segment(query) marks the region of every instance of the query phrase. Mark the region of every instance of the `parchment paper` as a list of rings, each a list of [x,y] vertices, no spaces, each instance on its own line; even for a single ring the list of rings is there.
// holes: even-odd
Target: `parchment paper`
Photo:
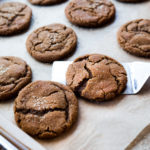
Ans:
[[[128,146],[125,150],[149,150],[150,148],[150,124],[144,128],[139,134]]]
[[[144,127],[150,123],[150,82],[145,85],[145,86],[141,92],[137,95],[122,95],[112,101],[102,103],[98,104],[94,104],[86,101],[82,99],[79,99],[79,114],[78,121],[75,125],[70,131],[55,139],[46,141],[42,140],[36,140],[40,143],[46,148],[50,150],[112,150],[123,150],[138,134]],[[66,60],[73,60],[77,57],[89,53],[99,53],[107,55],[112,57],[121,62],[138,61],[150,62],[150,59],[141,58],[133,56],[127,53],[120,48],[117,42],[116,35],[118,28],[123,24],[133,19],[144,18],[150,19],[150,1],[142,2],[143,3],[130,4],[118,2],[116,0],[112,0],[116,7],[116,17],[114,21],[110,24],[104,27],[95,29],[80,28],[70,24],[66,18],[64,12],[65,7],[69,1],[59,5],[43,7],[30,5],[26,0],[18,0],[18,1],[23,2],[28,4],[33,10],[33,16],[31,25],[29,30],[22,34],[16,36],[6,37],[0,37],[0,56],[11,55],[20,57],[27,61],[27,63],[31,66],[33,73],[33,81],[38,80],[51,80],[51,72],[52,64],[44,64],[39,62],[35,60],[28,54],[26,50],[25,43],[27,36],[34,30],[39,27],[53,23],[62,23],[73,28],[77,34],[78,38],[78,46],[76,52],[70,57]],[[0,102],[0,113],[14,124],[15,124],[13,112],[13,100],[6,102]],[[11,1],[17,1],[17,0],[2,0],[0,2]]]

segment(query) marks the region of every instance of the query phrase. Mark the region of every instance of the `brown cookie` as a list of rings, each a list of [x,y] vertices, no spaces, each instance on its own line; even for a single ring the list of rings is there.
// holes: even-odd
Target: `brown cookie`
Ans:
[[[22,3],[18,2],[6,2],[8,3],[4,3],[0,4],[0,35],[12,35],[20,32],[28,28],[29,26],[32,14],[32,12],[30,8],[26,5]]]
[[[146,57],[150,57],[150,20],[146,19],[139,19],[127,23],[121,27],[118,33],[118,41],[121,47],[128,52],[134,55]]]
[[[108,100],[113,98],[124,90],[126,86],[127,80],[126,72],[122,65],[115,60],[109,57],[103,55],[97,54],[90,54],[92,55],[87,55],[77,58],[68,68],[66,76],[67,85],[71,87],[71,89],[82,97],[93,101],[101,101]]]
[[[74,94],[69,87],[66,86],[55,82],[47,81],[37,81],[30,84],[20,91],[20,92],[18,96],[15,101],[14,111],[15,115],[15,119],[19,127],[23,129],[24,131],[33,136],[35,136],[39,138],[50,138],[55,137],[59,135],[63,132],[71,127],[76,120],[77,119],[78,109],[78,102]]]
[[[31,81],[32,73],[30,68],[26,63],[26,62],[21,59],[20,58],[7,56],[8,57],[0,57],[0,100],[4,100],[12,98],[18,93],[18,91]]]
[[[142,2],[147,0],[117,0],[121,2],[133,3]]]
[[[115,14],[115,8],[113,4],[108,0],[72,0],[68,5],[65,10],[66,17],[68,18],[71,23],[81,26],[88,27],[97,27],[102,25],[110,21],[114,18]]]
[[[31,4],[38,5],[47,5],[60,3],[66,0],[28,0]]]
[[[53,24],[39,28],[29,35],[29,36],[26,42],[26,46],[28,51],[33,57],[39,61],[44,62],[50,62],[63,58],[67,56],[75,50],[77,42],[77,38],[75,33],[72,29],[61,24]]]

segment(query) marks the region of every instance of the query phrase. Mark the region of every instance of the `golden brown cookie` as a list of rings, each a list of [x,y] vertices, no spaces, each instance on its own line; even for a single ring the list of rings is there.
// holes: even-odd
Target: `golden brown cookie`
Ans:
[[[47,5],[60,3],[66,1],[64,0],[28,0],[31,4],[38,5]]]
[[[66,86],[55,82],[47,81],[37,81],[30,84],[20,91],[18,96],[15,101],[14,111],[15,115],[15,119],[19,127],[29,134],[40,138],[50,138],[55,137],[59,135],[63,132],[71,127],[76,120],[77,119],[78,109],[78,102],[74,94],[69,87]]]
[[[32,14],[32,12],[30,8],[25,4],[18,2],[6,2],[8,3],[4,3],[0,4],[0,35],[12,35],[20,32],[28,28],[29,27]]]
[[[0,100],[4,100],[12,98],[16,95],[19,91],[22,88],[31,81],[32,73],[30,68],[26,63],[26,62],[19,58],[15,57],[8,56],[6,57],[0,57]]]
[[[127,23],[121,27],[118,33],[118,41],[121,47],[128,52],[134,55],[146,57],[150,57],[150,20],[146,19],[139,19],[137,20],[131,21]]]
[[[55,60],[61,59],[67,56],[75,50],[77,42],[77,38],[75,33],[72,29],[61,24],[53,24],[39,28],[30,34],[26,42],[26,46],[28,51],[31,55],[32,56],[39,61],[44,62],[51,62]]]
[[[82,26],[85,27],[97,27],[102,25],[110,21],[114,18],[115,14],[115,8],[113,4],[108,0],[72,0],[68,5],[65,10],[65,12],[66,16],[70,22],[76,25]]]
[[[82,56],[78,58],[69,66],[67,71],[66,76],[67,85],[71,87],[71,89],[82,97],[93,101],[103,101],[111,99],[122,92],[125,89],[127,81],[127,77],[126,72],[123,66],[115,60],[109,57],[103,55],[97,54],[90,54],[92,55],[88,55]]]

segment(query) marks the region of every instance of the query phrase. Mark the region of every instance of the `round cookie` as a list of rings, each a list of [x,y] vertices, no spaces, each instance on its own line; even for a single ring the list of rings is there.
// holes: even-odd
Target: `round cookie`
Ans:
[[[26,46],[28,51],[31,55],[32,56],[39,61],[44,62],[50,62],[63,58],[67,56],[75,50],[77,42],[77,38],[75,33],[72,29],[61,24],[53,24],[39,28],[29,35],[29,36],[26,42]]]
[[[55,82],[47,81],[35,81],[37,82],[33,82],[20,91],[20,92],[18,96],[15,101],[14,109],[15,119],[19,127],[23,129],[24,131],[33,136],[35,136],[39,138],[50,138],[55,137],[59,135],[63,132],[70,128],[76,120],[77,119],[78,109],[78,102],[74,94],[70,88],[64,85]]]
[[[32,10],[25,4],[18,2],[6,2],[8,3],[4,3],[0,4],[0,35],[12,35],[20,32],[28,28],[29,27],[32,14]]]
[[[66,16],[70,22],[76,25],[86,27],[97,27],[102,25],[110,21],[114,18],[115,14],[115,8],[113,4],[108,0],[76,0],[72,0],[68,5],[65,10],[65,12]]]
[[[66,0],[28,0],[31,4],[38,5],[47,5],[60,3]]]
[[[146,19],[139,19],[137,20],[131,21],[122,26],[118,32],[118,41],[121,47],[126,51],[134,55],[145,57],[150,57],[150,20]]]
[[[19,58],[15,57],[8,56],[6,57],[0,57],[0,100],[4,100],[12,98],[18,93],[21,88],[22,88],[31,81],[32,73],[30,68],[26,63],[26,62]]]
[[[90,54],[92,55],[88,55],[82,56],[78,58],[69,66],[67,71],[66,76],[67,85],[71,87],[71,89],[82,97],[88,99],[92,101],[103,101],[111,99],[122,92],[125,89],[127,81],[127,77],[126,72],[122,65],[115,60],[109,57],[103,55],[97,54]]]

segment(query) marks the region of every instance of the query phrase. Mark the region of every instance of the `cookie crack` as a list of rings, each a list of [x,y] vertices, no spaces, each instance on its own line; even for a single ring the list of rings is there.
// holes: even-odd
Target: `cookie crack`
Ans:
[[[80,93],[84,90],[86,86],[88,81],[93,78],[93,76],[91,70],[88,68],[86,63],[85,62],[84,68],[88,73],[88,78],[84,78],[78,85],[78,86],[75,87],[75,91],[80,92]]]
[[[126,46],[125,47],[127,46],[127,48],[129,43],[130,45],[130,40],[133,39],[134,36],[144,33],[142,34],[150,34],[150,32],[144,29],[139,27],[139,23],[144,20],[140,20],[134,23],[137,23],[136,30],[130,30],[129,32],[128,27],[128,26],[132,24],[133,23],[135,22],[132,22],[126,25],[124,30],[121,30],[126,32],[129,33],[134,34],[130,39],[128,43],[128,39],[127,41],[123,36],[121,36],[124,41],[124,42],[119,41],[122,43],[126,42],[125,43]],[[145,53],[150,52],[150,51],[145,51],[139,46],[141,45],[133,45],[132,43],[132,47],[136,48],[139,52],[140,51],[145,52]]]
[[[92,63],[92,65],[94,65],[98,63],[99,63],[105,59],[107,58],[104,57],[101,59],[95,62],[91,61],[89,58],[89,56],[86,56],[86,57],[79,59],[81,60],[75,61],[78,62],[82,62],[84,60],[88,61],[86,62],[85,61],[84,69],[88,72],[89,76],[88,78],[84,78],[79,84],[78,82],[78,86],[75,87],[75,91],[78,92],[78,91],[81,92],[84,90],[87,84],[88,80],[93,78],[93,76],[91,70],[88,68],[86,63],[88,62]],[[72,81],[70,85],[72,85],[74,81],[74,78],[76,73],[75,72],[72,78]]]
[[[119,93],[118,92],[120,88],[120,83],[117,77],[117,76],[114,75],[111,71],[110,64],[109,66],[109,72],[114,79],[117,85],[117,89],[116,89],[115,93]]]
[[[41,111],[40,110],[28,109],[22,108],[24,109],[16,108],[16,112],[19,113],[21,113],[25,115],[26,114],[31,114],[35,115],[42,116],[50,112],[56,112],[54,111],[62,112],[63,111],[64,113],[65,109],[59,108],[50,109],[46,109]]]
[[[69,102],[68,102],[66,94],[64,89],[55,84],[53,84],[57,87],[63,92],[65,100],[67,105],[66,106],[65,111],[66,119],[65,117],[66,121],[68,121],[69,115]]]
[[[112,4],[110,5],[102,2],[100,3],[94,3],[97,4],[93,7],[92,8],[90,4],[89,5],[90,7],[78,7],[74,4],[73,3],[72,10],[72,11],[68,12],[71,17],[73,18],[73,14],[72,16],[73,11],[74,11],[81,10],[85,12],[90,13],[91,16],[96,16],[98,13],[94,10],[101,6],[105,6],[108,7],[110,11],[107,13],[110,14],[112,10],[110,8],[114,6]],[[103,14],[101,17],[99,15],[98,20],[99,20],[105,17]],[[79,19],[78,17],[77,19]]]
[[[135,45],[135,44],[132,44],[132,47],[136,48],[137,51],[141,51],[145,53],[150,53],[150,50],[147,50],[148,51],[144,50],[140,47],[140,45],[137,44]],[[141,31],[141,32],[135,31],[135,32],[134,31],[131,32],[131,31],[126,31],[126,32],[134,33],[134,35],[131,38],[130,40],[132,40],[135,35],[140,34],[143,32],[143,33],[147,33],[147,32]],[[130,43],[130,42],[128,42],[128,40],[126,40],[123,36],[121,36],[123,38],[124,42],[121,42],[120,44],[125,43],[125,47],[126,49],[129,49],[127,48]],[[137,32],[135,33],[135,32]],[[150,33],[149,33],[150,34]],[[147,44],[146,44],[147,45]],[[141,45],[142,46],[142,45]],[[123,47],[124,47],[124,46]]]
[[[93,78],[97,78],[98,77],[94,77],[92,74],[91,70],[85,65],[85,69],[88,71],[89,75],[89,80]],[[104,90],[102,89],[104,88],[100,88],[103,93],[104,98],[105,100],[105,95],[106,95]],[[94,63],[94,65],[97,63],[99,63],[105,59],[105,58],[102,59]],[[87,85],[88,80],[86,83]],[[82,90],[84,90],[83,88]],[[86,88],[86,85],[85,86]]]
[[[29,109],[25,108],[16,108],[15,112],[25,114],[23,115],[27,114],[31,114],[40,116],[44,116],[46,114],[50,112],[58,111],[59,112],[63,112],[67,110],[63,108],[54,107],[56,108],[50,108],[42,110],[37,110],[30,108]],[[46,95],[47,96],[53,95],[54,94],[60,91],[57,90],[56,92],[56,90]],[[34,98],[38,99],[36,98],[39,98],[35,96]]]
[[[104,60],[108,60],[107,57],[103,57],[102,59],[98,60],[95,62],[91,61],[87,55],[86,59],[85,57],[81,59],[78,61],[76,62],[79,62],[84,60],[88,61],[85,63],[84,69],[88,72],[89,76],[88,78],[84,78],[79,84],[78,82],[78,86],[75,87],[75,92],[77,92],[82,93],[82,92],[86,87],[87,84],[90,79],[96,78],[98,77],[94,77],[92,74],[91,70],[88,68],[86,63],[89,62],[92,64],[90,65],[94,65],[99,64]],[[117,85],[116,93],[118,93],[118,89],[119,90],[121,85],[120,84],[119,80],[118,80],[117,76],[113,75],[111,71],[110,64],[115,64],[121,67],[122,65],[115,62],[107,62],[105,65],[109,66],[109,72],[114,79]],[[105,100],[106,94],[103,88],[100,88],[103,93],[104,98]],[[73,81],[73,79],[75,75],[75,73],[72,79]],[[127,75],[122,73],[121,73],[123,75]]]
[[[57,135],[57,132],[53,131],[55,130],[50,130],[48,126],[47,129],[42,131],[40,131],[36,134],[35,135],[35,136],[39,136],[38,137],[44,133],[48,133],[46,132],[50,133],[54,133],[52,134]]]
[[[145,53],[150,53],[150,50],[148,50],[146,51],[141,48],[139,44],[139,46],[137,45],[133,45],[131,46],[135,48],[139,51],[140,48],[140,52],[141,51]]]
[[[25,5],[24,7],[17,12],[12,12],[4,11],[0,10],[1,13],[13,14],[12,13],[15,15],[11,18],[10,18],[1,14],[0,17],[4,18],[4,19],[8,20],[8,24],[6,25],[11,26],[15,19],[19,16],[25,16],[25,14],[20,14],[23,10],[24,12],[24,8],[25,10],[27,6]]]
[[[94,65],[98,63],[99,63],[105,59],[107,60],[107,58],[105,57],[101,58],[101,59],[94,62],[88,58],[90,57],[88,56],[86,56],[82,58],[77,60],[77,61],[74,62],[81,62],[85,60],[88,62],[92,63],[92,65]]]
[[[26,4],[22,9],[17,12],[17,14],[14,14],[16,15],[12,18],[11,22],[8,23],[8,26],[10,26],[18,16],[25,16],[25,14],[19,14],[27,8]]]
[[[71,82],[69,85],[70,86],[73,84],[76,73],[76,71],[73,64],[72,63],[73,70],[74,68],[74,73],[72,77]]]
[[[128,23],[125,27],[125,31],[128,32],[135,32],[133,33],[138,32],[139,32],[141,31],[137,31],[141,28],[137,27],[139,26],[139,23],[143,20],[141,20],[137,22],[132,22]],[[137,24],[136,29],[136,30],[128,30],[129,25],[134,24],[132,23],[136,23]]]
[[[64,39],[61,39],[61,41],[56,42],[58,41],[54,42],[53,41],[49,43],[49,47],[45,49],[44,50],[44,51],[40,51],[35,49],[35,47],[45,42],[44,41],[44,40],[41,41],[36,43],[35,45],[32,41],[31,39],[30,41],[33,47],[33,49],[31,50],[36,51],[42,53],[47,52],[45,51],[50,52],[57,51],[62,51],[66,45],[68,38],[72,35],[72,31],[71,33],[68,33],[67,36],[66,34]],[[55,46],[59,44],[62,44],[61,48],[52,48],[52,46]],[[40,33],[36,33],[37,35],[37,39],[39,39],[39,35],[42,31],[38,32]],[[59,34],[62,32],[53,32],[51,33],[55,33]],[[47,30],[43,30],[46,31],[50,32],[48,29]],[[66,30],[65,28],[64,30]]]
[[[109,62],[105,64],[107,65],[114,64],[120,66],[118,67],[122,67],[122,65],[116,62]],[[106,58],[106,60],[107,60],[107,59]]]
[[[16,80],[11,83],[0,83],[1,86],[7,86],[13,84],[14,84],[13,90],[15,87],[16,89],[16,87],[19,81],[20,82],[21,82],[23,78],[27,77],[28,71],[29,73],[28,65],[26,65],[26,70],[24,76],[23,76]],[[10,90],[6,90],[9,91],[13,89],[8,89]],[[4,90],[3,92],[5,92]]]

